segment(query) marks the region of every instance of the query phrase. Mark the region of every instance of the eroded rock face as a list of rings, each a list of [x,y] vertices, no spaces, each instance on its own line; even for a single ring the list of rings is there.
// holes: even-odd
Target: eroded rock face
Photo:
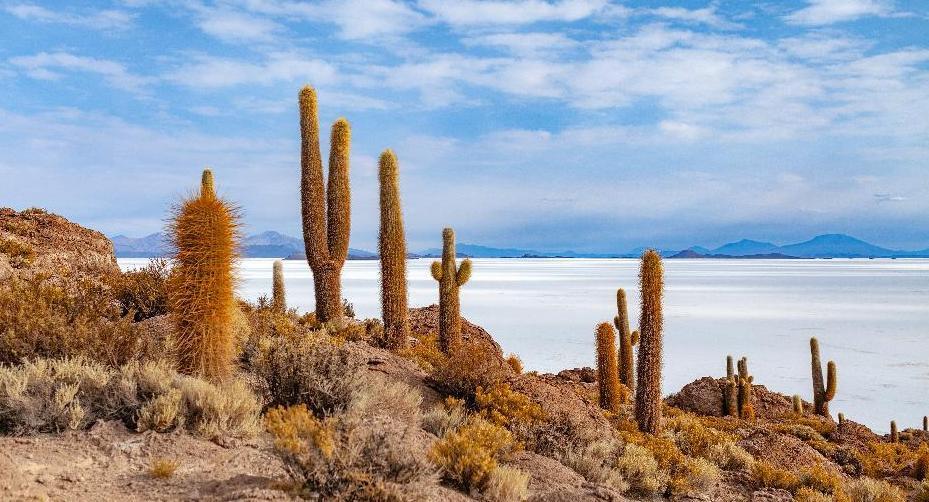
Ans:
[[[99,282],[119,272],[111,241],[102,233],[82,227],[60,216],[38,209],[29,209],[19,212],[9,208],[0,208],[0,281],[14,277],[27,278],[39,273],[60,280],[86,280]]]
[[[679,393],[669,396],[666,400],[667,404],[688,412],[706,416],[723,416],[723,406],[722,395],[725,383],[725,378],[715,379],[707,376],[690,383],[683,387]],[[777,418],[792,413],[792,406],[791,399],[784,395],[770,391],[764,385],[753,385],[753,404],[757,418]]]
[[[817,465],[829,465],[836,470],[840,470],[833,463],[805,442],[789,434],[782,434],[763,429],[759,429],[737,444],[754,456],[756,460],[764,460],[779,468],[792,471],[796,471],[806,467]]]

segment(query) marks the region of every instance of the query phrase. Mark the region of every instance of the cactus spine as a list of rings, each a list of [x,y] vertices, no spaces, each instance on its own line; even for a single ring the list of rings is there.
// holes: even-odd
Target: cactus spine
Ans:
[[[803,405],[802,400],[800,396],[795,394],[792,398],[793,412],[798,415],[803,415]],[[842,416],[840,413],[840,417]]]
[[[738,381],[734,371],[733,359],[731,355],[727,355],[726,362],[726,369],[727,373],[723,395],[724,415],[737,417],[739,416],[738,407]]]
[[[322,164],[319,141],[319,131],[316,93],[312,87],[306,86],[300,91],[299,100],[301,131],[301,204],[304,241],[307,260],[313,272],[317,319],[323,322],[344,317],[344,309],[342,304],[340,274],[348,253],[350,229],[350,198],[349,173],[350,125],[344,118],[338,119],[332,126],[328,178],[328,187],[324,190]]]
[[[273,262],[272,301],[272,307],[275,312],[280,313],[284,313],[286,310],[286,303],[285,286],[283,272],[283,264],[279,259]]]
[[[637,388],[635,396],[635,417],[640,431],[654,434],[660,433],[662,413],[661,385],[663,321],[662,312],[663,280],[663,268],[660,255],[655,250],[648,250],[642,255],[640,271],[641,309],[639,326],[640,330],[640,346],[638,352],[637,375]]]
[[[619,388],[619,373],[617,361],[616,342],[616,336],[612,326],[608,323],[602,323],[597,326],[596,335],[597,362],[599,393],[599,401],[601,408],[615,413],[619,411],[621,400]]]
[[[168,283],[168,301],[171,308],[177,342],[178,366],[182,372],[217,381],[227,377],[232,373],[234,354],[234,321],[239,313],[234,294],[235,278],[233,273],[240,235],[237,209],[224,200],[216,196],[212,172],[208,169],[203,171],[200,194],[186,199],[173,209],[168,229],[175,249],[175,264]]]
[[[890,441],[893,443],[898,443],[899,441],[899,436],[896,422],[895,421],[891,421],[890,428]]]
[[[443,233],[443,253],[441,262],[436,261],[432,263],[431,270],[432,277],[439,282],[440,300],[440,329],[439,337],[440,347],[443,352],[449,353],[460,345],[461,339],[461,329],[459,288],[469,280],[472,268],[471,261],[466,259],[456,268],[455,234],[452,228],[444,228]]]
[[[379,162],[380,194],[380,219],[379,248],[381,272],[381,302],[385,341],[389,349],[402,349],[407,347],[410,334],[410,327],[407,306],[406,247],[400,197],[399,193],[398,164],[394,153],[388,149],[381,154]]]
[[[619,334],[620,345],[619,350],[619,376],[620,382],[630,390],[634,388],[634,373],[633,346],[638,343],[638,332],[631,332],[629,322],[625,289],[617,289],[617,308],[618,314],[614,318],[614,324]]]
[[[837,381],[836,372],[836,366],[833,361],[829,361],[827,365],[827,374],[826,383],[824,383],[818,340],[814,336],[810,341],[812,364],[812,376],[813,386],[814,408],[816,414],[826,417],[830,417],[828,403],[835,397]]]
[[[747,363],[747,358],[744,357],[738,361],[738,417],[747,420],[751,420],[755,418],[755,414],[753,404],[753,376],[749,375]]]

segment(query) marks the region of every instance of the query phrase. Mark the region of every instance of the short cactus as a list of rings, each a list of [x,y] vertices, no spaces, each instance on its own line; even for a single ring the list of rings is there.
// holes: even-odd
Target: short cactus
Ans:
[[[287,309],[286,304],[285,285],[283,271],[283,262],[277,259],[273,264],[272,270],[273,274],[272,287],[272,307],[275,312],[280,313],[284,313]]]
[[[621,400],[619,382],[616,346],[616,335],[610,323],[602,323],[597,326],[596,335],[597,363],[599,394],[599,401],[601,408],[615,413],[619,411]]]
[[[810,341],[812,361],[812,371],[814,410],[816,414],[826,417],[830,417],[828,404],[835,396],[837,383],[836,366],[833,361],[829,361],[827,365],[827,374],[826,383],[824,384],[818,340],[814,336]]]
[[[239,312],[234,293],[235,284],[234,265],[239,247],[240,231],[238,210],[226,201],[216,196],[212,172],[208,169],[203,172],[200,193],[185,200],[175,207],[168,228],[175,249],[174,266],[168,284],[168,300],[174,324],[179,368],[182,372],[215,381],[224,379],[232,373],[234,356],[234,327]]]
[[[406,248],[403,219],[399,192],[398,163],[394,153],[388,149],[382,153],[379,162],[380,194],[380,220],[379,247],[381,274],[381,302],[385,343],[388,348],[397,350],[406,348],[409,344],[410,328],[407,305]]]
[[[895,421],[891,421],[890,428],[890,439],[891,443],[898,443],[899,441],[899,436],[896,422]]]
[[[328,178],[328,187],[324,188],[322,164],[319,141],[319,131],[316,93],[312,87],[306,86],[300,91],[299,100],[301,131],[301,202],[304,242],[307,259],[313,273],[317,320],[324,322],[344,317],[344,309],[341,294],[341,271],[348,253],[350,225],[349,155],[351,134],[349,123],[342,117],[332,125]]]
[[[461,344],[461,328],[459,288],[467,282],[471,276],[472,266],[470,259],[466,259],[456,268],[456,254],[454,230],[446,227],[443,231],[443,249],[442,260],[433,262],[431,268],[432,277],[439,282],[440,301],[439,338],[440,349],[447,354],[451,352]]]
[[[929,432],[929,416],[925,416],[923,417],[922,426],[922,430],[925,432]]]
[[[635,417],[640,431],[656,435],[661,429],[662,409],[661,386],[663,319],[662,311],[663,283],[663,268],[660,255],[655,250],[648,250],[642,255],[640,271],[641,309],[639,326],[641,333],[638,355],[635,401]]]
[[[838,413],[838,423],[839,425],[843,425],[845,422],[845,417],[843,413]]]
[[[744,357],[738,361],[738,417],[747,420],[751,420],[755,418],[755,413],[753,405],[753,376],[749,375],[747,363],[747,358]]]
[[[792,398],[793,412],[797,415],[802,415],[804,410],[803,409],[803,405],[802,400],[800,396],[795,394]],[[840,416],[841,418],[841,413]]]
[[[617,289],[617,308],[618,314],[614,318],[614,325],[618,331],[620,344],[619,349],[619,376],[620,382],[630,390],[634,388],[634,373],[633,348],[638,342],[638,332],[630,332],[628,312],[627,309],[626,292],[622,289]]]

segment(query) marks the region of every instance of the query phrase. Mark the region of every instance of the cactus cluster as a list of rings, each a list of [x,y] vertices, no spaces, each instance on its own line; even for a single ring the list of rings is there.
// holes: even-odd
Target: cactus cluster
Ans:
[[[403,220],[399,191],[399,169],[396,157],[392,151],[388,149],[381,154],[379,161],[380,201],[380,219],[379,246],[381,273],[381,301],[385,343],[388,348],[397,350],[406,348],[409,342],[410,328],[407,306],[406,249]]]
[[[639,331],[630,332],[630,327],[627,306],[626,294],[624,289],[617,289],[617,314],[614,318],[614,324],[619,334],[619,341],[620,343],[618,356],[619,362],[619,379],[622,384],[630,390],[634,388],[634,360],[633,347],[639,343]]]
[[[178,370],[214,381],[223,380],[231,374],[235,350],[234,341],[234,323],[239,314],[234,292],[235,283],[234,268],[240,238],[238,210],[216,194],[212,171],[205,169],[202,175],[200,193],[183,201],[174,209],[168,228],[175,251],[174,265],[167,289],[177,346]]]
[[[621,400],[619,385],[619,373],[617,361],[616,342],[616,335],[612,326],[608,323],[602,323],[597,326],[596,333],[597,378],[599,391],[599,403],[601,408],[615,413],[619,411]]]
[[[818,340],[814,337],[810,339],[812,367],[813,396],[814,400],[814,412],[819,415],[826,417],[830,417],[828,404],[835,396],[837,383],[836,366],[832,360],[827,363],[827,373],[826,382],[824,383]]]
[[[726,369],[727,373],[723,390],[723,415],[746,419],[753,419],[755,415],[753,404],[753,377],[749,374],[747,357],[742,357],[737,363],[737,372],[733,365],[733,357],[728,355],[726,361]],[[794,403],[795,412],[797,408],[797,402],[795,398]]]
[[[349,155],[351,136],[349,123],[342,117],[332,124],[328,177],[328,186],[324,188],[324,179],[321,160],[316,91],[307,85],[300,91],[299,100],[301,135],[301,201],[304,244],[308,263],[313,272],[317,319],[322,322],[338,319],[344,315],[341,293],[341,271],[348,253],[350,225]]]
[[[456,251],[454,230],[446,227],[443,231],[443,252],[441,262],[436,261],[431,264],[431,275],[439,284],[440,301],[439,338],[439,345],[441,350],[446,353],[450,353],[461,344],[461,327],[459,293],[459,288],[467,282],[471,275],[472,265],[469,259],[463,260],[460,266],[456,266]]]
[[[642,256],[639,276],[641,296],[640,333],[635,400],[635,417],[640,431],[657,435],[661,428],[662,411],[661,386],[663,320],[662,310],[663,288],[663,266],[659,253],[654,250],[647,250]]]

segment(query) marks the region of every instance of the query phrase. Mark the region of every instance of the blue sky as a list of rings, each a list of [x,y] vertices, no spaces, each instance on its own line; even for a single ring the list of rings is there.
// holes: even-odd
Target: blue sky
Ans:
[[[929,248],[929,3],[919,0],[678,1],[534,0],[504,1],[284,0],[56,2],[0,2],[0,206],[41,206],[109,234],[142,235],[162,229],[168,207],[196,185],[202,167],[213,166],[220,191],[243,206],[249,231],[273,229],[299,236],[299,142],[295,95],[304,82],[318,87],[322,128],[341,115],[352,122],[353,247],[374,249],[377,231],[376,156],[391,147],[399,157],[408,236],[412,249],[437,245],[443,225],[456,227],[460,241],[546,250],[615,251],[646,245],[670,248],[699,244],[711,246],[746,237],[782,243],[840,231],[895,248]]]

